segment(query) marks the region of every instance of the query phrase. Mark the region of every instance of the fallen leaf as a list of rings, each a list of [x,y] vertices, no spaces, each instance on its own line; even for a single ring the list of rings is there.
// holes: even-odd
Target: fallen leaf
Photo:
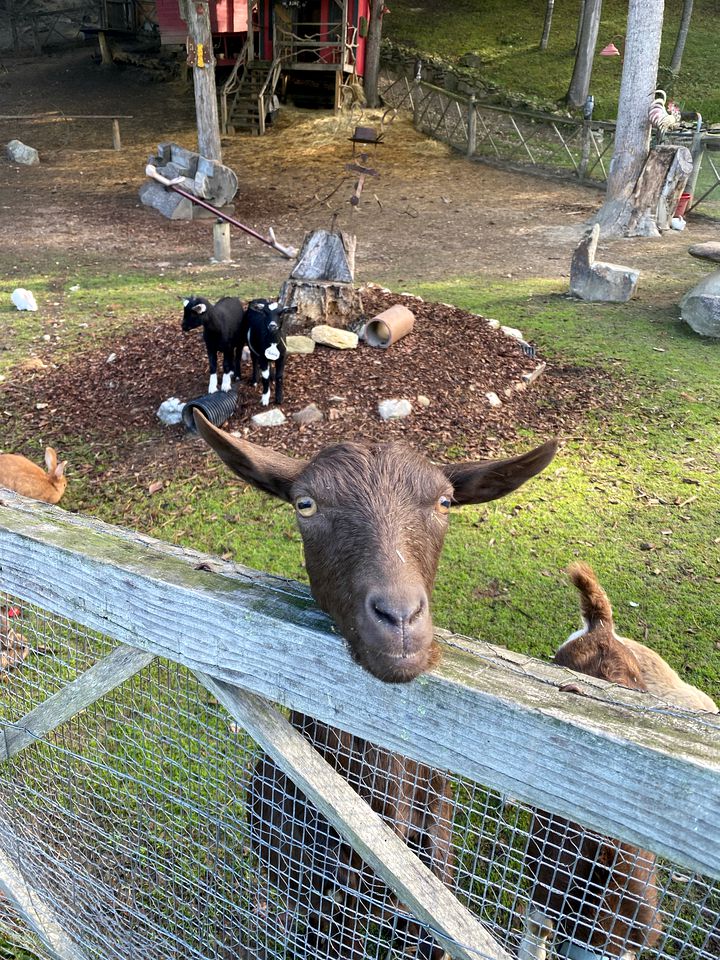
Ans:
[[[148,489],[148,493],[152,495],[156,493],[162,489],[164,484],[163,481],[156,481],[149,485]]]

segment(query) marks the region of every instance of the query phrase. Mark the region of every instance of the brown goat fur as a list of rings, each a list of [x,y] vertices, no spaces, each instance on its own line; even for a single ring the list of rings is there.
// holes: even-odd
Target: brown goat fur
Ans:
[[[449,503],[480,503],[506,495],[546,467],[557,450],[554,442],[508,460],[437,466],[405,445],[342,443],[324,449],[309,461],[300,461],[233,437],[216,428],[195,412],[199,432],[228,466],[248,483],[295,505],[311,590],[318,604],[335,621],[356,662],[385,682],[409,682],[434,664],[440,653],[433,637],[430,596],[447,527]],[[385,927],[394,924],[393,946],[403,956],[439,960],[444,952],[418,924],[397,918],[397,903],[385,886],[315,810],[268,756],[258,761],[249,787],[251,844],[290,911],[306,909],[309,954],[353,960],[364,958],[362,899],[368,893],[376,905],[372,919]],[[443,882],[450,883],[453,873],[450,785],[445,775],[301,714],[292,713],[291,722]]]
[[[0,454],[0,487],[5,487],[27,497],[53,504],[58,503],[65,491],[67,483],[65,473],[66,461],[58,464],[56,451],[51,447],[47,447],[45,453],[47,472],[24,456],[13,454]]]
[[[535,877],[525,935],[518,960],[545,960],[547,939],[555,926],[559,938],[582,944],[604,958],[628,958],[658,942],[662,929],[657,910],[657,878],[654,854],[631,845],[586,831],[579,824],[539,811],[534,815],[527,855],[534,866]],[[553,660],[569,669],[632,689],[649,692],[681,708],[717,712],[717,707],[707,695],[681,680],[677,673],[656,653],[644,645],[616,634],[612,607],[592,568],[587,563],[575,563],[568,568],[569,578],[579,591],[583,627],[560,646]]]

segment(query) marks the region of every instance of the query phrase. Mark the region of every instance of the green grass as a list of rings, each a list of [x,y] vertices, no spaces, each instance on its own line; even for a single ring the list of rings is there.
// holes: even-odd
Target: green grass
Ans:
[[[578,4],[556,4],[548,50],[539,51],[545,8],[543,0],[514,5],[510,16],[508,5],[502,0],[457,0],[451,5],[435,0],[395,0],[384,20],[384,36],[393,42],[453,61],[466,52],[477,52],[483,60],[482,76],[511,94],[527,96],[549,105],[559,102],[567,91],[572,73]],[[716,37],[720,22],[715,0],[696,0],[681,72],[674,85],[664,68],[670,63],[675,42],[682,4],[679,0],[666,3],[659,81],[686,109],[699,110],[707,120],[720,121],[720,86],[717,81]],[[622,64],[619,57],[603,58],[596,55],[591,90],[596,99],[595,118],[615,119]],[[604,0],[597,52],[612,40],[621,48],[626,28],[627,4],[619,0]]]

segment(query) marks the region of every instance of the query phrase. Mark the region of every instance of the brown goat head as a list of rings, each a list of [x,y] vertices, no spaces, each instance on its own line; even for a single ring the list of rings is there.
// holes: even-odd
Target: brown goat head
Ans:
[[[224,462],[246,482],[295,505],[312,593],[319,606],[334,620],[356,660],[371,673],[387,682],[408,682],[432,666],[437,660],[429,602],[447,526],[450,504],[484,503],[510,493],[544,468],[557,452],[553,441],[512,459],[437,466],[402,443],[366,444],[347,442],[326,447],[310,460],[298,460],[232,436],[210,424],[198,411],[193,411],[198,431]]]

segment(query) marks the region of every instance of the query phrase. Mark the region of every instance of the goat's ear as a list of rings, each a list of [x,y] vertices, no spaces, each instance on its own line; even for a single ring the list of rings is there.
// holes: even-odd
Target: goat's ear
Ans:
[[[48,446],[45,451],[45,463],[49,474],[53,474],[57,466],[57,456],[56,452],[52,447]]]
[[[192,307],[192,311],[199,315],[201,315],[205,313],[207,309],[206,304],[200,303]]]
[[[454,502],[460,505],[464,504],[488,502],[502,497],[518,488],[533,476],[540,472],[551,462],[557,451],[558,443],[552,440],[524,454],[505,460],[471,462],[445,465],[441,467],[454,487]]]
[[[305,466],[305,461],[293,459],[275,451],[232,436],[211,424],[196,408],[193,413],[195,423],[199,433],[230,469],[247,482],[260,489],[291,503],[290,489],[293,483]]]

